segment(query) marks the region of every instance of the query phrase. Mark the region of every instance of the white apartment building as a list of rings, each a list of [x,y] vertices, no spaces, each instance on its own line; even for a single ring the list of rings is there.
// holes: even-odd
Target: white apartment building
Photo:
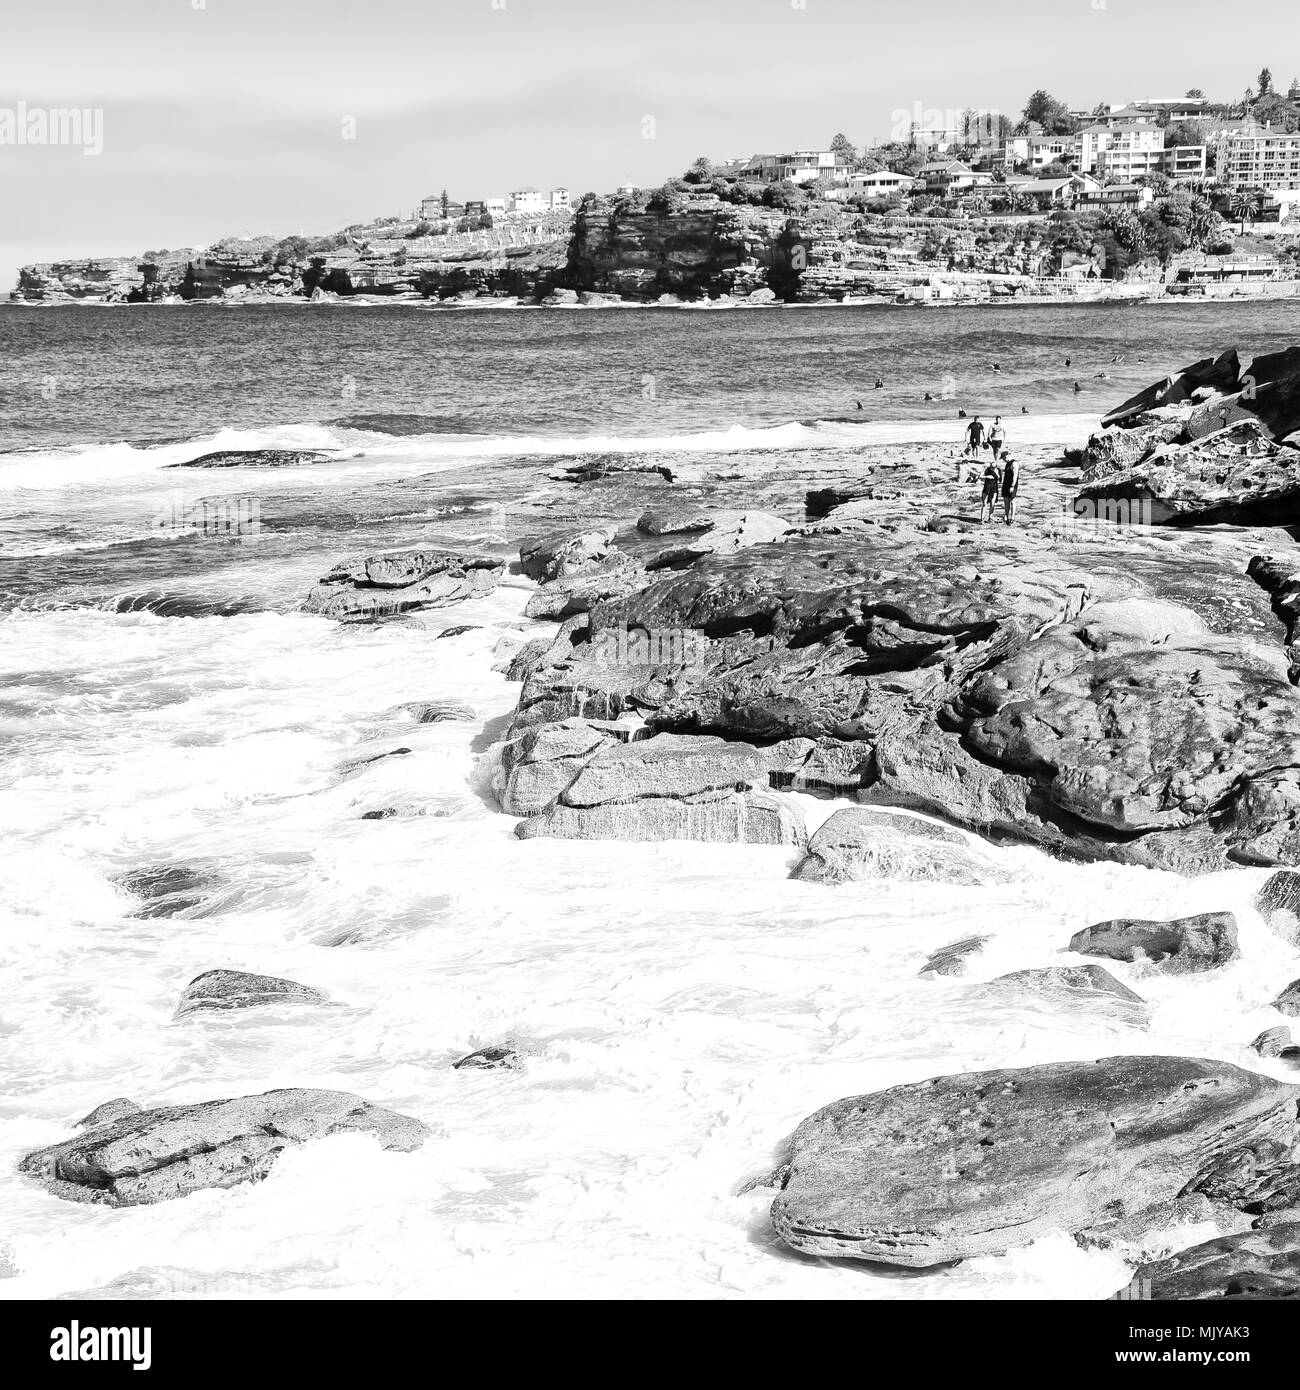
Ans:
[[[549,197],[549,206],[551,210],[568,211],[571,207],[570,191],[564,187],[557,187],[550,190]]]
[[[1109,146],[1098,153],[1095,171],[1099,177],[1128,182],[1163,171],[1164,157],[1164,130],[1156,125],[1137,122],[1111,125],[1111,140]]]
[[[510,191],[507,201],[508,211],[516,213],[542,212],[547,206],[545,197],[535,188],[530,185],[520,189]]]
[[[1271,192],[1300,188],[1300,132],[1290,134],[1267,125],[1254,126],[1227,135],[1218,143],[1216,173],[1219,181],[1230,186],[1256,188]]]

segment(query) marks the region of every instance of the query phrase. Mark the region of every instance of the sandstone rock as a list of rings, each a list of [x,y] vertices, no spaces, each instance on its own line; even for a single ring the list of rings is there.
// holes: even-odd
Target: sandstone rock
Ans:
[[[1276,999],[1272,1002],[1272,1006],[1285,1015],[1291,1017],[1300,1017],[1300,979],[1291,982]]]
[[[578,574],[609,556],[616,528],[607,527],[575,534],[566,532],[526,538],[520,543],[520,563],[523,572],[528,578],[543,582]]]
[[[1142,1265],[1134,1271],[1133,1279],[1148,1287],[1150,1299],[1166,1301],[1216,1300],[1230,1301],[1295,1299],[1300,1296],[1300,1226],[1294,1218],[1287,1222],[1225,1236],[1189,1248],[1167,1258]]]
[[[854,807],[835,811],[809,841],[806,855],[792,872],[791,878],[828,883],[836,883],[861,878],[894,878],[978,884],[988,873],[969,850],[965,839],[959,832],[913,817]]]
[[[176,1011],[177,1018],[199,1011],[240,1009],[270,1004],[326,1003],[327,996],[319,990],[285,979],[223,969],[203,972],[188,984],[182,995]]]
[[[969,959],[981,953],[990,937],[977,935],[964,938],[939,949],[931,955],[918,974],[923,977],[927,975],[956,976],[965,973]]]
[[[30,1153],[19,1162],[20,1170],[40,1179],[55,1196],[124,1207],[180,1197],[201,1189],[226,1187],[264,1177],[284,1148],[332,1134],[357,1131],[373,1134],[384,1148],[410,1152],[422,1144],[430,1132],[420,1121],[378,1107],[349,1093],[288,1088],[259,1095],[139,1111],[93,1129],[79,1137]]]
[[[319,463],[328,460],[332,455],[321,451],[266,449],[230,450],[212,452],[184,462],[163,466],[169,468],[285,467]]]
[[[444,606],[493,591],[504,569],[504,562],[490,557],[466,556],[444,551],[412,551],[383,554],[341,564],[322,579],[306,599],[305,610],[343,621],[371,621],[400,614]]]
[[[1102,420],[1103,427],[1124,423],[1152,410],[1185,402],[1200,388],[1207,386],[1226,395],[1237,390],[1241,364],[1235,349],[1230,349],[1217,358],[1202,359],[1160,382],[1153,384],[1108,413]]]
[[[465,1056],[453,1064],[453,1069],[514,1069],[520,1066],[522,1060],[514,1048],[506,1045],[491,1045]]]
[[[1141,1223],[1145,1214],[1214,1180],[1219,1200],[1252,1200],[1256,1190],[1254,1174],[1236,1185],[1226,1178],[1224,1162],[1263,1153],[1270,1163],[1296,1136],[1297,1088],[1214,1060],[1158,1057],[1121,1057],[949,1076],[837,1101],[802,1121],[792,1137],[787,1181],[772,1206],[772,1224],[785,1242],[803,1253],[925,1267],[953,1260],[1001,1253],[1056,1228],[1091,1234]]]
[[[98,1106],[77,1123],[77,1128],[91,1128],[110,1123],[140,1111],[141,1107],[127,1098],[116,1098]]]
[[[173,917],[201,907],[218,882],[217,874],[209,865],[195,863],[151,866],[130,871],[117,878],[116,883],[139,900],[139,905],[127,915],[140,918]]]
[[[1168,420],[1142,427],[1115,427],[1091,436],[1080,460],[1083,482],[1092,482],[1132,467],[1144,459],[1159,445],[1173,443],[1184,434],[1184,421]]]
[[[519,839],[546,837],[573,839],[639,841],[690,840],[711,843],[744,843],[774,845],[803,845],[807,837],[801,813],[786,798],[761,791],[731,792],[690,799],[652,797],[626,803],[614,802],[588,807],[573,807],[558,803],[515,827]]]
[[[588,612],[599,603],[624,596],[639,588],[644,581],[644,571],[641,564],[623,552],[613,551],[601,559],[583,567],[579,571],[545,582],[529,599],[525,609],[525,617],[563,619],[578,613]]]
[[[992,999],[1015,1001],[1040,999],[1068,1007],[1084,1006],[1112,1013],[1124,1021],[1140,1025],[1146,1022],[1146,1004],[1142,997],[1125,986],[1100,966],[1071,967],[1067,966],[1020,970],[997,977],[977,987],[979,993]]]
[[[678,543],[661,552],[646,564],[647,571],[681,567],[707,555],[728,553],[782,540],[791,529],[790,523],[783,518],[768,513],[747,511],[714,514],[710,528],[698,534],[696,538]]]
[[[706,509],[675,509],[651,508],[642,513],[636,523],[636,529],[644,535],[658,536],[709,531],[716,525],[716,518]]]
[[[1075,503],[1090,515],[1136,524],[1145,520],[1155,524],[1285,524],[1300,507],[1300,450],[1271,442],[1254,419],[1244,419],[1186,444],[1161,446],[1136,465],[1086,484]],[[1121,503],[1128,503],[1127,519],[1124,513]]]
[[[1076,933],[1070,940],[1070,949],[1079,953],[1132,962],[1141,959],[1149,960],[1166,974],[1206,971],[1239,957],[1236,920],[1230,912],[1213,912],[1184,918],[1157,921],[1137,919],[1114,919],[1095,924]]]
[[[1247,566],[1247,574],[1271,596],[1273,611],[1285,625],[1285,649],[1288,661],[1288,678],[1293,685],[1300,684],[1300,567],[1284,558],[1260,555],[1252,557]]]
[[[1270,876],[1254,900],[1255,907],[1270,930],[1293,945],[1300,946],[1300,873],[1289,870],[1282,870]]]
[[[469,632],[478,630],[477,625],[463,624],[453,626],[442,630],[435,635],[435,640],[440,639],[457,637]]]
[[[502,765],[504,782],[497,795],[502,809],[508,815],[527,816],[541,812],[567,789],[583,766],[603,748],[617,741],[607,728],[583,719],[570,719],[529,730],[503,750]]]
[[[421,724],[451,721],[464,722],[477,722],[478,713],[471,706],[445,701],[422,701],[402,706],[403,710]]]
[[[1249,1045],[1261,1057],[1270,1058],[1279,1057],[1290,1051],[1296,1051],[1290,1031],[1287,1027],[1278,1026],[1264,1030]]]

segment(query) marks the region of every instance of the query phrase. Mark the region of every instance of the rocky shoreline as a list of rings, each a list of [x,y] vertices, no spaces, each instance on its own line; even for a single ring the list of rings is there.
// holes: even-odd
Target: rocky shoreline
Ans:
[[[1300,576],[1292,529],[1300,515],[1300,348],[1247,360],[1232,350],[1194,364],[1113,409],[1084,449],[1026,448],[1018,523],[978,523],[978,500],[951,448],[883,446],[846,452],[832,470],[826,450],[775,456],[765,466],[606,455],[551,474],[562,493],[541,506],[509,567],[498,555],[427,547],[339,562],[303,601],[306,610],[345,623],[402,622],[489,594],[512,571],[533,584],[526,610],[539,635],[499,646],[496,668],[520,687],[514,713],[487,756],[495,800],[521,839],[693,841],[777,847],[788,856],[788,876],[811,893],[887,878],[969,887],[1000,881],[989,846],[1024,844],[1064,859],[1148,866],[1195,877],[1243,866],[1273,870],[1252,911],[1295,958],[1271,1005],[1280,1020],[1300,1016],[1300,702],[1294,624]],[[1054,1229],[1117,1250],[1172,1298],[1275,1296],[1300,1292],[1300,1085],[1215,1058],[1144,1054],[1150,979],[1187,989],[1250,951],[1235,914],[1211,898],[1196,914],[1093,920],[1060,941],[1063,964],[1014,968],[978,985],[960,980],[988,940],[970,934],[934,953],[920,973],[974,991],[994,1009],[1046,998],[1135,1031],[1132,1054],[936,1077],[810,1107],[776,1163],[746,1185],[770,1191],[772,1230],[799,1254],[925,1269],[1017,1248]],[[87,1117],[86,1134],[30,1153],[21,1168],[58,1197],[127,1206],[262,1178],[285,1148],[350,1129],[402,1150],[424,1143],[426,1126],[338,1092],[292,1090],[148,1111],[121,1099]],[[217,1009],[332,1007],[311,985],[221,969],[194,978],[178,1005],[178,1019]],[[1263,1066],[1293,1071],[1300,1051],[1281,1022],[1254,1039],[1224,1037],[1225,1054],[1251,1047]],[[1210,1222],[1216,1237],[1152,1261],[1136,1253],[1153,1233]],[[461,1058],[458,1068],[519,1068],[518,1049],[501,1042]],[[792,792],[849,801],[812,830]]]

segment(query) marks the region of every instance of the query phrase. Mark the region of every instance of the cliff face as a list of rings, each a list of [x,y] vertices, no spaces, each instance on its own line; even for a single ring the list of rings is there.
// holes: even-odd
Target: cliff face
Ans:
[[[792,251],[801,241],[787,214],[776,210],[722,205],[689,207],[673,213],[589,208],[578,213],[568,258],[567,283],[570,288],[651,300],[665,294],[688,298],[747,295],[767,288],[784,297],[795,288],[797,260]]]

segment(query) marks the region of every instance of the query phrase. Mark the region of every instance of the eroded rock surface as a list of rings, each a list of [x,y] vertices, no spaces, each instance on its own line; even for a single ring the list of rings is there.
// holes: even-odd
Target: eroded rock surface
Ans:
[[[386,553],[342,563],[323,578],[309,594],[304,604],[305,610],[343,621],[370,621],[453,604],[492,592],[504,571],[504,561],[492,557],[465,555],[439,550],[412,550]]]
[[[247,1097],[138,1111],[86,1131],[83,1135],[25,1155],[19,1169],[38,1179],[57,1197],[126,1207],[180,1197],[205,1188],[223,1188],[264,1177],[283,1149],[339,1132],[372,1133],[384,1148],[408,1152],[422,1145],[430,1131],[418,1120],[392,1112],[345,1092],[290,1088]]]
[[[1229,912],[1214,912],[1190,917],[1160,921],[1136,919],[1116,919],[1094,924],[1075,934],[1070,941],[1070,949],[1079,953],[1126,961],[1147,960],[1166,973],[1184,973],[1208,970],[1238,958],[1236,918]]]
[[[319,990],[291,980],[225,969],[215,969],[199,975],[188,984],[181,997],[176,1012],[177,1017],[203,1011],[225,1011],[274,1004],[306,1004],[327,1002],[327,996]]]
[[[989,878],[989,870],[969,851],[965,837],[958,832],[915,817],[857,807],[835,811],[810,839],[806,854],[790,875],[801,880],[834,883],[863,878],[894,878],[976,884]]]
[[[957,1259],[998,1254],[1056,1228],[1092,1235],[1141,1226],[1144,1215],[1182,1197],[1202,1193],[1227,1206],[1261,1201],[1261,1168],[1271,1175],[1262,1186],[1273,1192],[1295,1176],[1285,1152],[1295,1141],[1298,1088],[1218,1061],[1159,1056],[1114,1058],[948,1076],[836,1101],[807,1118],[793,1134],[786,1185],[772,1205],[772,1221],[782,1240],[803,1253],[924,1267]]]

